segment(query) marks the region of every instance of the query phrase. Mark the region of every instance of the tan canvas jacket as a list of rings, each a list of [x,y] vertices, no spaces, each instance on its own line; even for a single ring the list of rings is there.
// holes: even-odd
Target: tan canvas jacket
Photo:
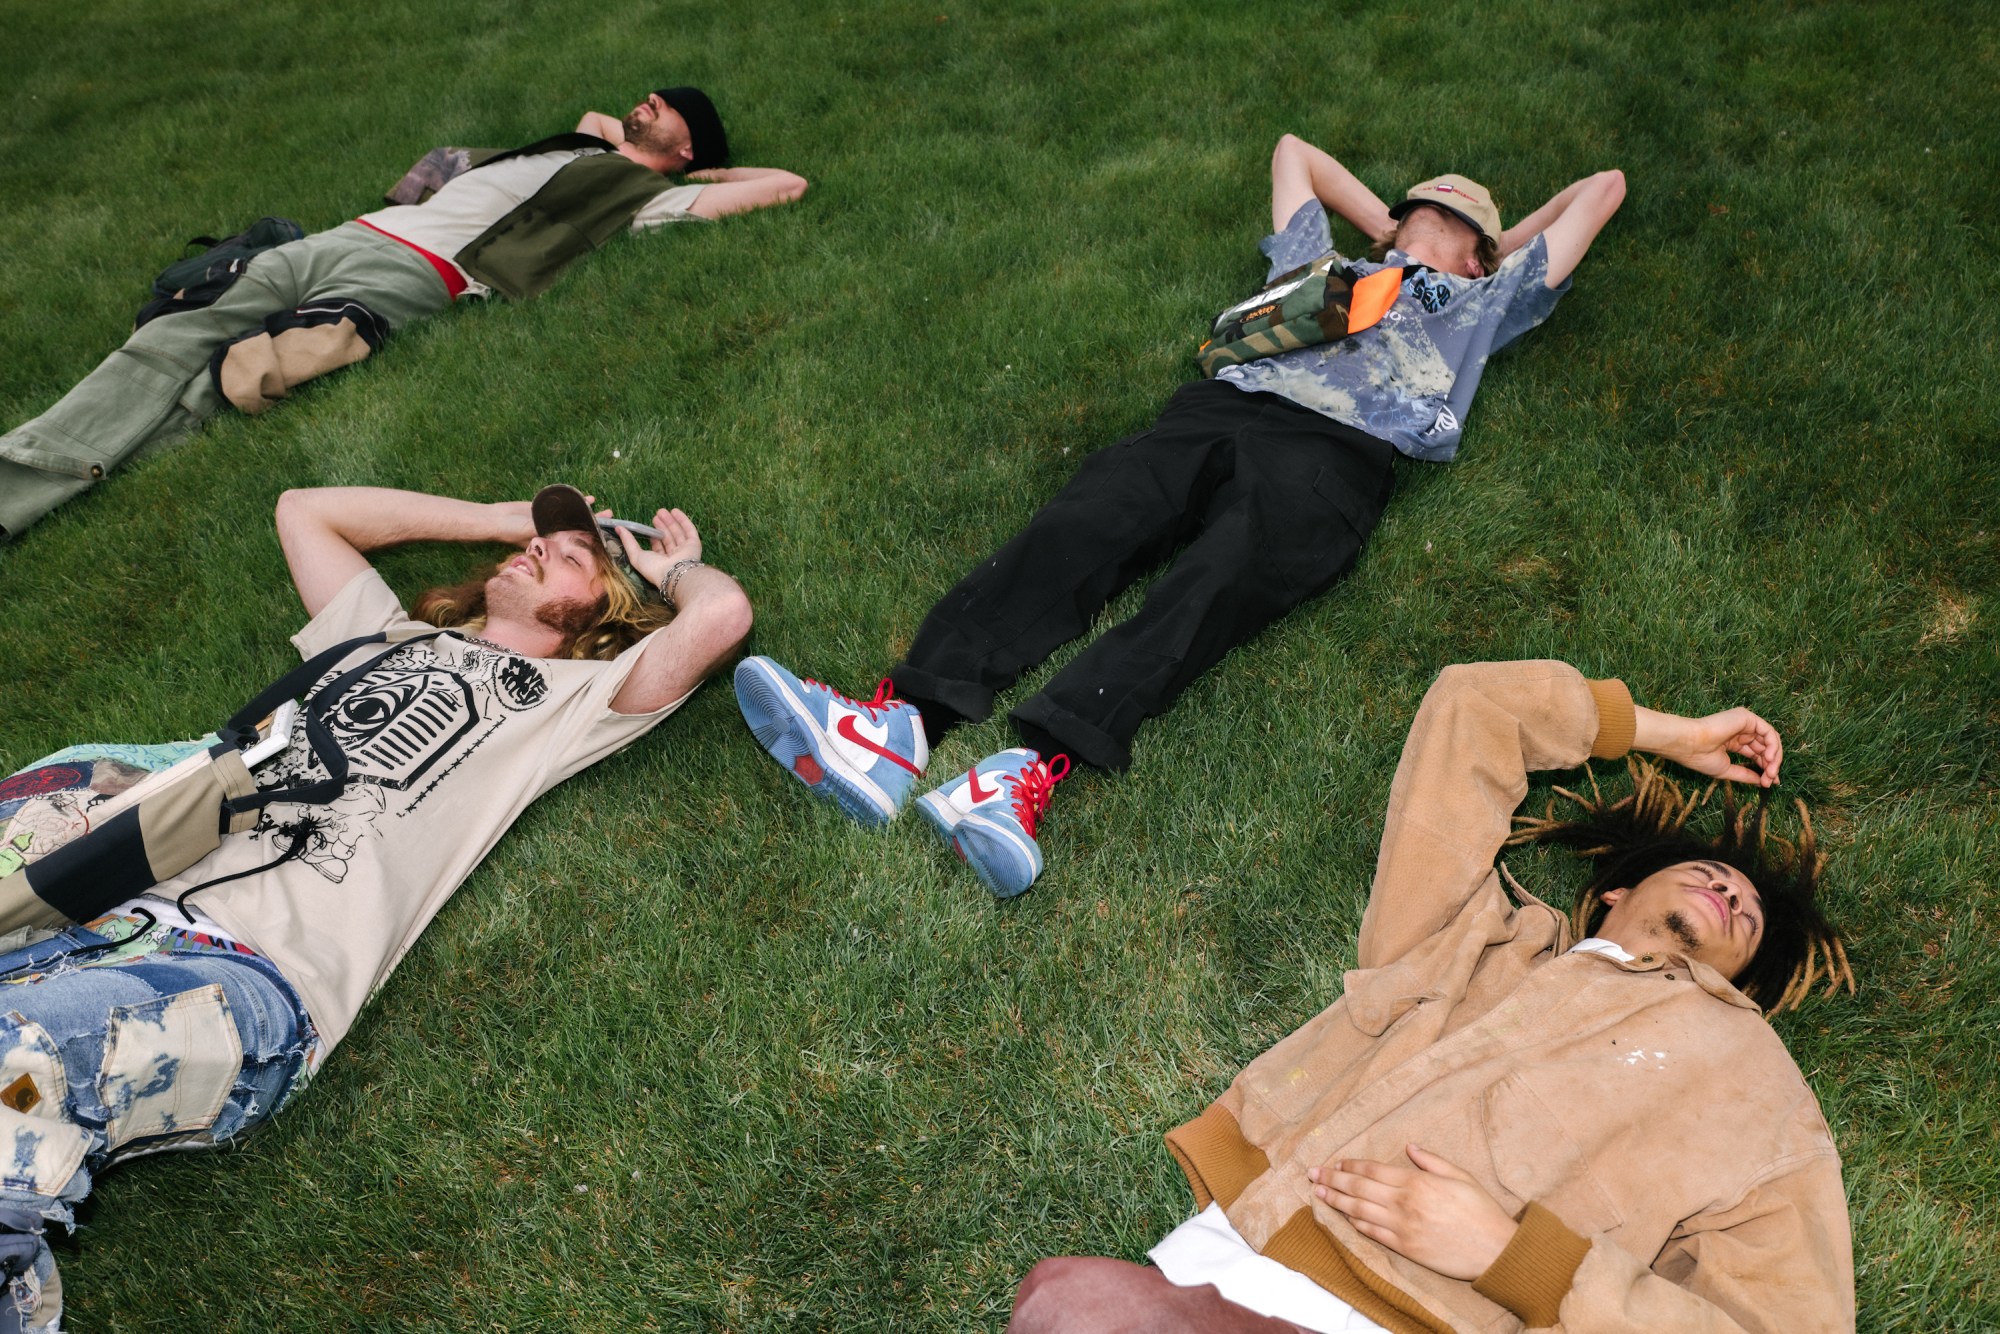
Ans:
[[[1517,887],[1511,898],[1494,863],[1532,772],[1623,755],[1633,738],[1633,703],[1620,682],[1589,682],[1564,663],[1528,662],[1449,667],[1437,680],[1415,720],[1393,783],[1375,881],[1342,998],[1248,1066],[1205,1113],[1166,1137],[1202,1205],[1216,1200],[1255,1249],[1308,1275],[1390,1330],[1785,1331],[1852,1330],[1855,1318],[1849,1226],[1836,1149],[1810,1088],[1756,1006],[1712,970],[1672,952],[1619,963],[1599,954],[1572,955],[1565,917]],[[1311,1193],[1305,1170],[1345,1156],[1405,1164],[1413,1142],[1462,1167],[1524,1224],[1511,1246],[1475,1284],[1446,1278],[1371,1242]]]

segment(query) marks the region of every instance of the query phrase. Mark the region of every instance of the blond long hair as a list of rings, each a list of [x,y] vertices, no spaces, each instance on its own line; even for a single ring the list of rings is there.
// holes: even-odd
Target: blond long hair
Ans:
[[[644,597],[621,566],[600,550],[597,559],[605,591],[590,623],[568,634],[553,657],[608,661],[673,620],[673,614],[664,604]],[[429,589],[419,596],[412,611],[415,618],[437,626],[480,633],[487,625],[486,584],[505,562],[497,562],[460,584]]]

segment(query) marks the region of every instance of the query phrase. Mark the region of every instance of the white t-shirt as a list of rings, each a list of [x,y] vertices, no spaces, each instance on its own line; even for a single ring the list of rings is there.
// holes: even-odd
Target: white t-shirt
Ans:
[[[531,658],[473,639],[450,634],[398,647],[343,693],[328,719],[334,740],[350,762],[350,782],[330,805],[272,804],[255,829],[224,838],[218,850],[151,892],[169,900],[202,881],[270,864],[291,846],[299,820],[313,822],[303,855],[261,872],[203,890],[190,901],[223,930],[272,962],[296,988],[329,1047],[344,1037],[356,1015],[438,911],[528,805],[559,782],[637,739],[679,706],[680,700],[649,714],[616,714],[610,702],[639,659],[642,643],[609,662]],[[358,573],[293,640],[305,657],[376,630],[434,630],[410,619],[378,573]],[[288,786],[324,774],[305,742],[302,720],[288,749],[256,771],[261,787]],[[351,654],[318,685],[384,651],[377,643]]]
[[[393,206],[364,215],[358,220],[452,263],[459,252],[536,193],[563,167],[594,150],[567,149],[516,158],[461,172],[422,204]],[[662,191],[641,208],[630,226],[634,232],[681,221],[704,221],[689,212],[705,186],[699,183],[664,186]],[[465,295],[482,296],[490,290],[466,276]]]
[[[1148,1254],[1163,1275],[1178,1286],[1215,1285],[1224,1298],[1258,1313],[1292,1322],[1323,1334],[1368,1334],[1382,1328],[1304,1275],[1257,1252],[1236,1231],[1219,1205],[1212,1203],[1166,1236]],[[1570,952],[1601,953],[1621,962],[1633,957],[1615,942],[1594,936],[1577,943]]]
[[[1212,1203],[1168,1234],[1148,1255],[1166,1279],[1184,1288],[1212,1283],[1225,1299],[1263,1315],[1289,1321],[1320,1334],[1380,1334],[1383,1328],[1304,1275],[1257,1252],[1236,1231],[1219,1204]]]

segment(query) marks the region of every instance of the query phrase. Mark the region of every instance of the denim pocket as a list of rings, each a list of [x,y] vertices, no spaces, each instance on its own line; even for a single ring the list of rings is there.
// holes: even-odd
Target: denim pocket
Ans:
[[[211,984],[166,997],[110,1010],[97,1092],[107,1112],[106,1149],[114,1149],[133,1140],[203,1129],[213,1124],[233,1089],[243,1063],[242,1041],[220,984]]]
[[[27,1116],[60,1119],[67,1085],[59,1048],[42,1025],[26,1019],[16,1011],[0,1015],[0,1105]]]
[[[65,1119],[67,1086],[58,1047],[43,1027],[13,1011],[0,1015],[0,1185],[49,1197],[58,1197],[81,1165],[89,1144],[89,1133]]]

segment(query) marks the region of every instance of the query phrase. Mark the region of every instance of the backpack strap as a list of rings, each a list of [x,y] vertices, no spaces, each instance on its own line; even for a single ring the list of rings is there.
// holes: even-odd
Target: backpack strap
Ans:
[[[577,132],[572,132],[549,137],[518,148],[502,151],[479,159],[467,170],[477,170],[506,160],[556,151],[592,149],[615,152],[617,146],[600,137]]]
[[[390,654],[409,644],[425,642],[453,632],[442,630],[399,637],[390,646],[336,677],[306,699],[301,718],[309,747],[327,774],[325,778],[285,788],[258,790],[241,797],[225,798],[221,804],[221,820],[226,828],[232,818],[275,803],[326,804],[338,798],[346,785],[350,769],[346,755],[334,741],[325,718],[344,693]],[[384,631],[340,643],[314,656],[264,690],[225,724],[211,753],[243,749],[257,740],[256,724],[286,700],[299,697],[324,673],[356,649],[390,640]]]

